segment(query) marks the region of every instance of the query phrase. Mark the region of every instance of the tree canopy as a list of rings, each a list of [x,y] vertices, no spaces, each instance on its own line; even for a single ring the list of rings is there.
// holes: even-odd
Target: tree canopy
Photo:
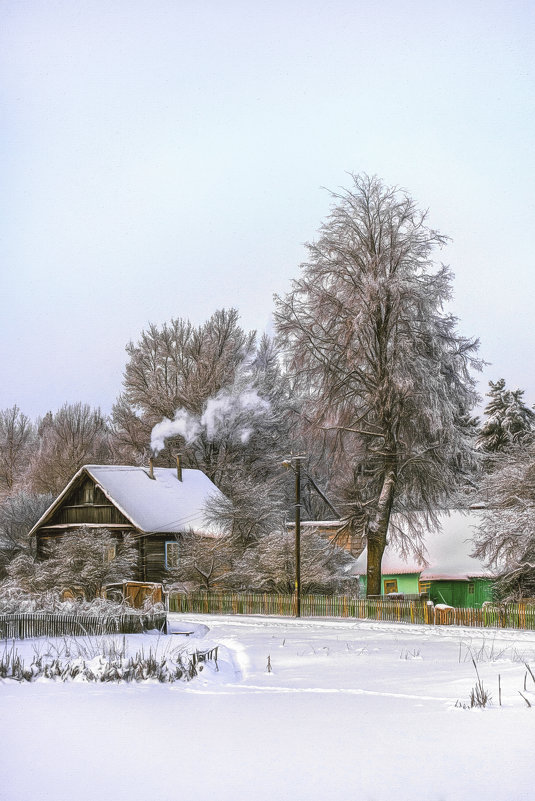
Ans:
[[[307,245],[309,257],[286,297],[276,299],[276,319],[287,366],[305,400],[304,415],[309,427],[324,433],[325,445],[333,458],[345,459],[351,485],[346,487],[345,515],[356,520],[368,540],[368,594],[380,594],[380,569],[393,505],[416,524],[415,510],[424,511],[432,522],[436,510],[444,505],[469,463],[472,449],[464,421],[477,398],[470,368],[480,366],[476,358],[477,342],[457,333],[457,320],[443,308],[451,296],[452,274],[447,266],[436,263],[436,254],[448,239],[427,224],[427,216],[405,192],[385,185],[376,177],[354,176],[351,188],[333,195],[333,209],[321,228],[317,241]]]

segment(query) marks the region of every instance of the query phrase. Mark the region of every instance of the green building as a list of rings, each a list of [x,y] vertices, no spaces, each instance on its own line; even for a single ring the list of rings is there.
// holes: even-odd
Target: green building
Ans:
[[[474,546],[472,540],[478,520],[478,512],[473,510],[466,511],[455,510],[439,514],[441,527],[438,532],[430,531],[424,537],[422,556],[403,556],[397,544],[388,545],[384,553],[382,563],[382,595],[394,593],[415,594],[426,592],[435,604],[445,604],[459,608],[468,607],[478,608],[486,601],[492,600],[493,575],[480,561],[470,555]],[[366,574],[367,548],[357,559],[356,572],[359,576],[361,592],[366,593]],[[402,527],[402,523],[394,517],[394,525]]]

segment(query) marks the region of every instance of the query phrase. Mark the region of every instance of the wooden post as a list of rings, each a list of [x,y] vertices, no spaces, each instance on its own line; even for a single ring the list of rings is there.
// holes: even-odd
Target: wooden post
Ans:
[[[295,504],[295,558],[296,562],[295,569],[296,613],[296,617],[300,617],[301,613],[301,591],[300,538],[301,528],[300,529],[301,516],[301,457],[296,457],[295,480],[296,503]]]

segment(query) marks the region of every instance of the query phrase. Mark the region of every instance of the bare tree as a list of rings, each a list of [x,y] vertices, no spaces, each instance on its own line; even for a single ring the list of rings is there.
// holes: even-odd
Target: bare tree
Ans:
[[[113,418],[115,441],[131,452],[134,458],[148,452],[150,445],[150,433],[154,425],[165,419],[172,420],[180,408],[193,415],[201,415],[205,402],[234,381],[238,367],[254,353],[255,332],[247,334],[238,324],[238,312],[234,309],[216,311],[206,323],[195,328],[187,319],[175,318],[161,327],[152,324],[143,332],[137,344],[130,342],[126,349],[129,357],[124,374],[124,390],[113,410]],[[200,438],[188,448],[187,459],[193,467],[206,466],[209,476],[212,463],[217,461],[217,449],[210,443]],[[169,440],[167,447],[160,457],[164,463],[169,460],[177,443],[182,447],[183,441],[176,437]]]
[[[205,515],[207,522],[220,527],[233,544],[244,549],[275,529],[282,526],[284,515],[284,503],[283,482],[280,476],[275,475],[261,483],[239,470],[234,469],[229,483],[229,494],[209,499],[205,506]]]
[[[460,336],[456,330],[456,319],[442,309],[450,297],[452,274],[448,268],[434,263],[435,251],[446,243],[446,237],[426,225],[426,216],[406,193],[383,185],[376,177],[354,176],[352,188],[333,195],[334,206],[315,243],[308,245],[309,259],[302,267],[302,275],[285,298],[277,298],[276,318],[288,365],[305,400],[304,417],[311,428],[324,432],[326,446],[350,477],[346,515],[353,518],[368,540],[368,594],[380,594],[381,562],[387,539],[391,512],[395,505],[416,525],[415,510],[425,511],[429,522],[436,522],[435,511],[446,503],[471,456],[470,442],[462,422],[477,399],[469,366],[479,367],[473,357],[478,343]]]
[[[254,332],[248,334],[239,327],[237,309],[222,309],[215,312],[205,324],[194,328],[188,320],[177,318],[159,328],[153,324],[143,332],[137,345],[130,342],[126,349],[129,357],[124,374],[124,397],[130,406],[151,417],[154,424],[164,417],[171,419],[178,408],[184,408],[194,413],[200,413],[205,400],[231,382],[239,365],[253,352],[255,337]]]
[[[99,409],[92,409],[87,403],[66,404],[55,414],[49,413],[38,423],[39,447],[31,462],[29,474],[29,480],[33,490],[40,493],[50,492],[56,494],[62,489],[82,465],[90,463],[104,464],[109,463],[111,456],[109,444],[109,434],[106,422]]]
[[[29,418],[21,412],[17,405],[0,411],[0,489],[11,492],[27,470],[31,449],[35,439],[35,430]]]
[[[272,341],[263,336],[257,347],[255,332],[247,333],[238,325],[237,310],[218,310],[207,322],[195,329],[188,320],[176,319],[160,328],[153,326],[143,332],[137,345],[130,344],[127,349],[129,356],[124,378],[124,390],[113,409],[114,447],[117,452],[138,459],[148,456],[151,446],[157,451],[160,465],[172,464],[175,451],[182,451],[184,466],[202,469],[223,491],[230,492],[235,469],[245,465],[247,474],[264,481],[274,463],[281,458],[280,449],[288,440],[288,389],[280,368],[278,354]]]
[[[32,547],[28,535],[30,530],[48,508],[53,500],[53,496],[49,494],[39,495],[25,491],[21,491],[6,498],[0,506],[0,577],[4,576],[8,563],[21,553],[31,553]]]

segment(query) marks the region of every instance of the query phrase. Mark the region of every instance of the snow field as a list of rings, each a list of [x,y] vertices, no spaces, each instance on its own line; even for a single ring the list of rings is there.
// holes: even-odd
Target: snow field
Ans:
[[[334,799],[461,801],[482,794],[491,801],[526,801],[533,798],[532,752],[534,743],[535,685],[529,677],[524,693],[525,660],[535,670],[535,633],[411,626],[366,621],[170,615],[173,628],[194,631],[193,636],[130,635],[129,649],[182,647],[205,650],[214,643],[220,645],[219,672],[210,664],[190,683],[92,684],[70,682],[0,683],[0,710],[5,738],[0,758],[0,797],[6,801],[54,801],[148,797],[162,801],[213,799],[220,801],[327,801]],[[483,710],[456,708],[455,701],[467,702],[476,678],[471,655],[475,657],[481,678],[493,697],[493,705]],[[29,655],[36,641],[22,641],[19,648]],[[498,673],[502,684],[502,708],[498,706]],[[519,690],[534,704],[529,710]],[[266,672],[269,655],[273,672]]]

